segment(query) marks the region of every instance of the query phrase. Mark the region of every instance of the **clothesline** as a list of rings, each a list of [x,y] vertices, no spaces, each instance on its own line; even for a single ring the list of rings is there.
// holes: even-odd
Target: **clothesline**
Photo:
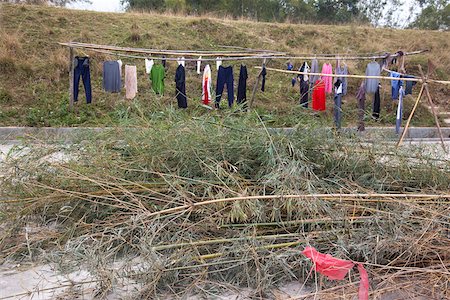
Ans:
[[[317,55],[317,54],[302,56],[296,55],[288,56],[284,53],[275,51],[267,52],[271,50],[253,50],[245,52],[227,51],[205,51],[183,50],[162,50],[138,48],[121,47],[115,46],[90,44],[74,42],[67,43],[58,43],[58,44],[72,48],[78,48],[115,51],[133,53],[175,56],[216,56],[225,58],[232,57],[234,58],[241,57],[241,59],[303,59],[308,60],[312,59],[325,60],[333,60],[337,59],[350,60],[361,60],[386,58],[388,54],[368,55],[359,56],[357,55],[353,56],[337,54],[333,56],[329,56],[330,54]],[[419,51],[405,52],[402,54],[405,56],[420,54],[429,51],[427,50],[417,50]],[[398,52],[394,54],[390,55],[390,57],[396,57],[400,55]],[[153,58],[156,59],[168,59],[163,57]]]
[[[333,74],[319,73],[315,73],[295,71],[291,71],[273,68],[270,68],[266,67],[266,70],[291,74],[309,75],[324,76],[330,77],[347,78],[351,78],[374,79],[378,79],[395,80],[404,81],[422,82],[424,81],[420,78],[402,78],[398,77],[378,76],[355,75],[345,75]],[[425,82],[430,82],[444,84],[450,84],[450,81],[446,81],[429,79]],[[262,67],[253,67],[256,69],[262,69]]]

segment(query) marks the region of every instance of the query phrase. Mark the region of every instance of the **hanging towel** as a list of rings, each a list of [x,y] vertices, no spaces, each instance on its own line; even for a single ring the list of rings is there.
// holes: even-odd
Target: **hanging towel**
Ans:
[[[208,105],[210,105],[209,104],[211,100],[211,83],[212,81],[211,76],[211,71],[210,66],[211,65],[207,64],[204,69],[202,81],[202,100],[203,104]]]
[[[396,121],[396,133],[399,134],[402,120],[403,110],[403,99],[405,94],[404,91],[403,86],[400,86],[399,93],[399,98],[397,110]]]
[[[120,67],[118,62],[116,61],[105,61],[103,64],[103,87],[105,91],[113,93],[119,93],[121,89],[121,84]]]
[[[360,132],[365,131],[365,125],[364,121],[365,111],[365,104],[366,96],[365,87],[365,83],[366,82],[362,81],[357,93],[356,98],[358,101],[358,129],[356,129]]]
[[[323,80],[319,79],[315,82],[313,89],[312,96],[312,109],[318,111],[324,111],[326,108],[325,84]]]
[[[321,77],[324,82],[325,86],[325,92],[329,94],[332,93],[333,86],[332,77],[330,76],[326,76],[326,75]],[[322,68],[322,72],[320,73],[327,74],[332,74],[332,68],[331,64],[327,63],[325,63]]]
[[[319,73],[319,65],[317,59],[313,59],[311,63],[310,73]],[[312,85],[319,79],[319,75],[310,75],[310,82]]]
[[[367,65],[366,70],[366,76],[380,76],[381,70],[380,66],[377,62],[373,61]],[[379,80],[380,79],[374,79],[370,78],[372,79],[366,79],[366,92],[372,94],[376,92],[378,88]]]
[[[216,67],[218,71],[220,69],[218,68],[222,65],[222,61],[220,57],[217,57],[216,60]]]
[[[152,82],[152,89],[156,92],[154,93],[159,94],[163,95],[165,86],[164,84],[165,72],[164,66],[161,64],[155,64],[152,68],[150,75],[150,78]]]
[[[125,66],[125,81],[126,99],[134,99],[137,93],[137,70],[136,66],[126,65]]]
[[[399,97],[399,90],[402,85],[402,81],[398,80],[391,80],[391,92],[392,98],[393,100],[397,100]],[[401,76],[401,74],[396,72],[390,72],[390,77],[396,78],[400,78]]]
[[[238,104],[244,103],[247,101],[247,97],[246,92],[248,75],[246,66],[241,64],[239,78],[238,84],[237,101]]]
[[[176,89],[176,96],[179,109],[180,108],[187,108],[187,101],[185,83],[185,68],[181,63],[177,68],[175,77]]]
[[[199,74],[200,76],[201,72],[201,61],[202,57],[200,56],[197,61],[197,74]]]
[[[145,65],[146,73],[149,74],[151,73],[151,70],[154,64],[154,60],[153,59],[151,60],[145,59]]]

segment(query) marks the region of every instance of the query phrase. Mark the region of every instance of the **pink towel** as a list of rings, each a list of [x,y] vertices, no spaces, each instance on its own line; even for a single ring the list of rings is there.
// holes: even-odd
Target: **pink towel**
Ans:
[[[322,76],[322,80],[324,81],[325,85],[325,92],[328,94],[332,93],[332,86],[333,88],[332,77],[330,76]],[[327,63],[325,63],[322,68],[322,72],[320,73],[327,74],[332,74],[332,65]]]
[[[126,99],[132,99],[136,96],[137,92],[137,71],[136,66],[126,65],[125,68],[125,83],[126,95]]]

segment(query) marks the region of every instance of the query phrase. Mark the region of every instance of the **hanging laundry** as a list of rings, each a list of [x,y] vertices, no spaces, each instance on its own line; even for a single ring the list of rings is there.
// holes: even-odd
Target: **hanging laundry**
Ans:
[[[137,70],[136,66],[126,65],[125,66],[125,81],[126,99],[134,99],[138,91],[137,82]]]
[[[119,63],[119,71],[121,78],[122,76],[122,68],[123,64],[122,60],[121,61],[120,59],[116,61]]]
[[[187,108],[187,101],[185,83],[185,67],[181,64],[179,64],[177,68],[175,77],[176,87],[176,96],[179,108]]]
[[[77,102],[78,100],[80,76],[82,79],[83,85],[85,90],[86,102],[89,105],[92,101],[92,92],[90,74],[89,61],[89,57],[79,57],[75,57],[73,62],[74,66],[73,65],[74,71],[74,86],[73,84],[74,101]]]
[[[360,132],[365,131],[365,125],[364,121],[365,111],[365,102],[366,98],[365,83],[363,80],[357,92],[356,98],[358,101],[358,126],[357,130]]]
[[[379,119],[380,115],[380,108],[381,104],[380,95],[380,90],[381,86],[379,83],[378,86],[376,90],[374,95],[373,108],[373,115],[372,113],[373,118],[378,119]]]
[[[218,71],[219,69],[219,68],[222,64],[222,59],[219,57],[217,57],[216,60],[216,67]]]
[[[326,102],[325,85],[324,81],[320,79],[318,79],[315,83],[313,88],[312,97],[312,109],[318,111],[324,111],[326,108]]]
[[[239,78],[238,84],[237,101],[238,104],[245,103],[247,100],[246,90],[247,88],[247,81],[248,77],[247,68],[246,66],[241,64]]]
[[[166,58],[165,60],[166,56],[164,54],[161,61],[163,67],[166,68]]]
[[[334,97],[334,119],[336,128],[339,129],[341,128],[342,108],[342,103],[343,85],[342,81],[338,78],[334,85],[335,96]]]
[[[333,83],[332,82],[332,77],[330,76],[322,76],[322,80],[324,81],[325,87],[325,92],[329,94],[330,93],[332,92]],[[325,63],[322,68],[322,72],[320,73],[327,74],[332,74],[332,68],[331,64],[327,63]]]
[[[339,65],[336,69],[336,75],[348,75],[348,70],[347,65],[341,66],[339,63]],[[347,93],[347,77],[338,77],[339,81],[340,79],[342,83],[342,96],[345,96]]]
[[[211,100],[211,85],[212,81],[211,76],[211,71],[210,66],[211,65],[207,64],[204,69],[202,81],[202,101],[204,105],[209,105],[209,104]]]
[[[105,61],[103,64],[103,87],[105,91],[113,93],[119,93],[121,89],[121,85],[120,66],[118,62],[116,61]]]
[[[293,64],[289,61],[287,64],[287,70],[292,71],[294,68]]]
[[[202,57],[200,56],[197,61],[197,74],[200,75],[201,73],[201,63]]]
[[[318,61],[317,59],[313,59],[311,63],[310,73],[320,73]],[[319,79],[319,75],[310,75],[310,81],[311,85],[315,84],[315,82]]]
[[[399,98],[397,110],[396,121],[396,133],[399,134],[402,120],[403,110],[403,100],[405,93],[402,85],[399,90]]]
[[[303,74],[299,74],[297,78],[298,78],[300,85],[300,104],[301,106],[306,108],[308,107],[309,87],[308,79],[309,79],[308,75]],[[304,62],[299,70],[299,72],[309,72],[309,65],[305,62]]]
[[[151,60],[145,59],[145,65],[146,73],[149,74],[151,73],[151,70],[154,64],[154,60],[153,59]]]
[[[402,85],[402,81],[398,80],[391,80],[391,88],[392,92],[391,92],[393,101],[394,100],[397,100],[399,97],[399,90]],[[390,72],[390,77],[396,78],[400,78],[401,76],[401,74],[396,72]]]
[[[368,76],[380,76],[381,70],[380,66],[377,62],[373,61],[367,65],[365,75]],[[379,83],[379,79],[375,79],[369,78],[371,79],[366,79],[366,92],[372,94],[376,92],[378,88]]]
[[[183,65],[181,66],[185,67],[185,59],[186,58],[182,57],[178,60],[177,61],[178,65]]]
[[[227,88],[228,98],[228,105],[230,108],[233,104],[234,100],[234,85],[233,70],[232,66],[225,67],[221,66],[219,66],[218,75],[217,77],[216,92],[215,107],[218,108],[220,107],[220,102],[224,88],[224,87],[226,83]]]
[[[413,87],[418,83],[414,81],[405,81],[405,95],[412,95],[412,91]],[[404,75],[404,78],[415,78],[414,76],[406,75]]]
[[[150,79],[152,83],[152,89],[154,90],[156,94],[160,94],[163,95],[165,86],[164,84],[165,74],[165,70],[163,65],[161,64],[156,64],[152,67],[150,75]]]
[[[267,71],[265,65],[266,64],[263,64],[261,72],[262,77],[262,81],[261,90],[263,93],[265,90],[265,86]]]

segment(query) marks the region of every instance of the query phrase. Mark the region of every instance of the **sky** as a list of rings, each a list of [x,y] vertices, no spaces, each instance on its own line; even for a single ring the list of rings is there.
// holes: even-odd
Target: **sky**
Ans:
[[[121,0],[89,0],[93,3],[89,4],[83,3],[77,3],[68,5],[69,8],[81,9],[108,12],[119,12],[123,11],[123,8],[120,4]]]

